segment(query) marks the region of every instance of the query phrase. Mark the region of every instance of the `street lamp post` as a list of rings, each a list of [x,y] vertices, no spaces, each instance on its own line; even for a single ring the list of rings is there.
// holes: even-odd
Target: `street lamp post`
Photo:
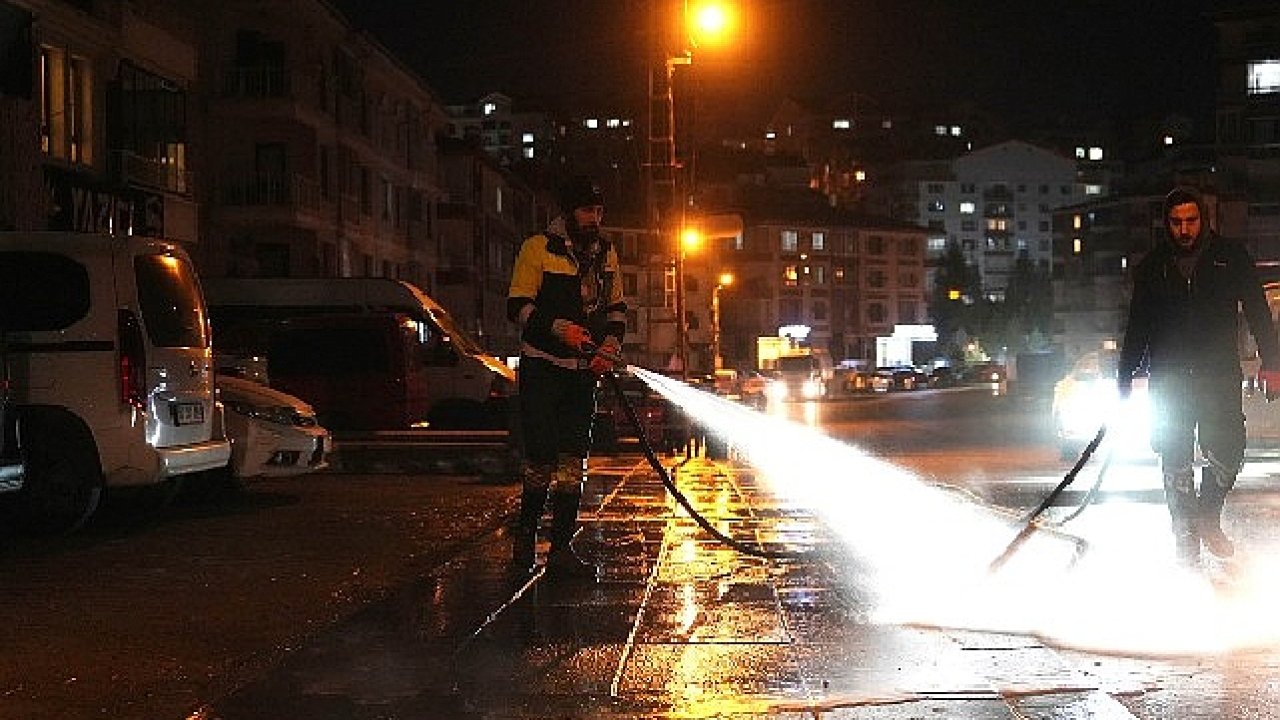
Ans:
[[[721,349],[721,328],[720,295],[722,289],[732,284],[734,277],[731,273],[720,273],[717,285],[713,288],[712,299],[713,350],[713,369],[717,370],[723,367]]]
[[[676,117],[673,88],[676,66],[692,65],[694,49],[706,41],[714,42],[724,36],[731,21],[731,14],[719,0],[696,1],[691,9],[689,0],[680,0],[681,24],[676,44],[678,49],[672,53],[670,44],[661,48],[664,65],[663,87],[660,95],[654,92],[654,74],[650,74],[650,107],[649,164],[651,175],[651,198],[658,196],[659,186],[663,189],[666,202],[660,208],[651,205],[651,212],[656,209],[656,225],[660,237],[672,237],[666,233],[678,228],[681,232],[675,238],[675,317],[677,340],[676,355],[682,379],[688,379],[688,347],[685,292],[686,214],[691,204],[693,177],[678,178],[682,164],[677,156],[676,139]],[[659,101],[665,111],[661,117],[655,114],[655,101]],[[654,123],[658,116],[663,120],[660,133]],[[664,0],[654,0],[655,13]],[[656,157],[655,151],[661,147],[661,157]],[[655,29],[660,25],[655,14]]]

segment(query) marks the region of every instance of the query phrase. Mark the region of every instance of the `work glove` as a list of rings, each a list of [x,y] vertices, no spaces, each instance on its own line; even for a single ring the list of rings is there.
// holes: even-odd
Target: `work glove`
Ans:
[[[592,340],[589,332],[582,326],[562,318],[554,319],[551,325],[551,331],[556,338],[572,349],[579,353],[587,353]]]
[[[1280,370],[1261,369],[1258,374],[1258,382],[1261,386],[1264,392],[1267,401],[1271,402],[1280,397]]]
[[[620,365],[624,364],[621,355],[621,347],[619,341],[611,336],[607,336],[594,353],[589,363],[589,370],[599,376],[616,369]]]

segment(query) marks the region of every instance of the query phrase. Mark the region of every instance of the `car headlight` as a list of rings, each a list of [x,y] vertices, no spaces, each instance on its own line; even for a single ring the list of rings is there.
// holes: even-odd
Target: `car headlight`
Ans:
[[[821,396],[821,383],[818,381],[813,379],[805,380],[802,386],[802,393],[805,398],[815,398]]]
[[[788,394],[788,389],[785,383],[780,381],[776,381],[769,383],[766,389],[768,394],[771,398],[780,400],[786,398]]]
[[[280,425],[309,427],[316,424],[315,418],[298,412],[295,408],[288,406],[264,406],[242,401],[224,400],[224,404],[228,409],[245,416]]]

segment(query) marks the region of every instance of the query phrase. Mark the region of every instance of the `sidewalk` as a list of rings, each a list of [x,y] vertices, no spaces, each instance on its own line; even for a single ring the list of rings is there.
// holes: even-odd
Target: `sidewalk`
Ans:
[[[793,718],[1024,717],[1040,717],[1049,694],[1056,712],[1087,709],[1090,717],[1132,717],[1088,674],[1032,640],[871,624],[867,590],[858,586],[859,566],[809,511],[789,506],[766,489],[748,468],[698,459],[683,465],[675,482],[716,528],[748,546],[815,553],[802,560],[766,560],[742,554],[717,543],[676,505],[647,464],[633,456],[594,459],[575,546],[601,569],[595,583],[513,573],[506,533],[487,535],[431,574],[365,610],[293,653],[270,676],[219,702],[204,717],[209,720],[305,715],[313,720],[400,717],[422,720],[482,718]],[[1021,695],[1008,693],[1030,673],[1035,686]]]

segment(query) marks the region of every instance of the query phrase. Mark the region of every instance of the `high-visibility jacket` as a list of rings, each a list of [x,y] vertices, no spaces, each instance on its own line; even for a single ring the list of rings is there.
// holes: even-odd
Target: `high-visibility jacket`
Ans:
[[[619,278],[619,263],[615,249],[607,239],[601,238],[595,253],[575,254],[561,218],[557,218],[544,232],[531,236],[524,241],[516,259],[508,296],[507,317],[522,325],[522,354],[546,358],[566,367],[577,367],[578,354],[554,336],[551,329],[553,320],[564,319],[586,327],[596,342],[601,343],[611,336],[621,345],[625,332],[626,307]]]

